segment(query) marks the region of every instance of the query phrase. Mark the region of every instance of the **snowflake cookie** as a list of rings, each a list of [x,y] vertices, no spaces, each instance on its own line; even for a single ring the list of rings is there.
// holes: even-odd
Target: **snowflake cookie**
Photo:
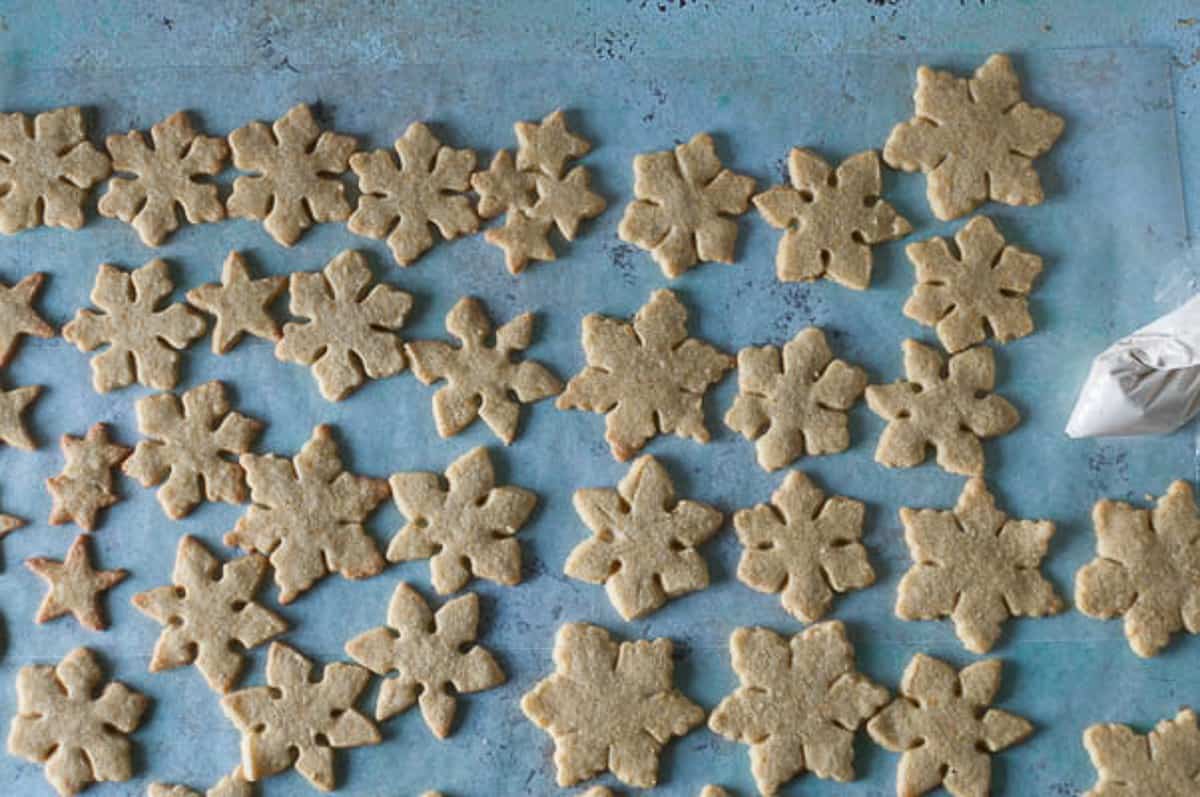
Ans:
[[[1003,621],[1016,616],[1041,617],[1063,611],[1063,602],[1038,569],[1056,527],[1050,521],[1013,520],[999,509],[981,477],[967,480],[953,511],[900,508],[900,518],[905,530],[905,540],[914,563],[899,584],[895,614],[902,620],[927,620],[950,616],[960,639],[970,652],[981,654],[988,652],[998,639]]]
[[[582,409],[606,415],[606,437],[615,458],[623,462],[633,457],[654,435],[671,433],[703,443],[711,439],[702,414],[702,397],[734,364],[733,358],[701,340],[687,337],[687,310],[672,291],[659,289],[652,294],[648,303],[639,310],[631,323],[592,313],[582,320],[582,343],[589,364],[571,380],[556,402],[558,409]]]
[[[479,195],[478,214],[487,220],[505,213],[505,226],[489,229],[484,240],[505,250],[507,267],[513,275],[522,272],[530,260],[553,261],[557,257],[548,237],[553,225],[567,241],[574,241],[580,221],[598,216],[607,207],[604,199],[590,189],[590,178],[586,167],[576,166],[564,175],[566,161],[584,156],[590,149],[590,143],[567,128],[565,114],[557,109],[539,123],[517,122],[515,130],[519,145],[515,161],[510,150],[498,150],[488,170],[472,174],[471,186]]]
[[[386,149],[356,153],[349,158],[349,165],[358,177],[360,195],[357,207],[347,224],[350,232],[375,239],[385,239],[397,263],[407,267],[434,245],[430,226],[436,226],[443,239],[450,240],[477,231],[480,222],[465,193],[470,187],[470,176],[475,166],[475,153],[468,149],[453,149],[442,144],[423,123],[410,124],[402,137],[396,139],[394,147],[399,159],[399,167]]]
[[[918,70],[914,118],[893,128],[882,154],[888,166],[908,172],[922,171],[928,174],[927,197],[935,216],[943,221],[962,217],[989,199],[1011,205],[1035,205],[1043,202],[1043,190],[1032,160],[1048,151],[1064,130],[1064,120],[1060,116],[1022,101],[1020,84],[1008,55],[992,55],[969,79],[921,66]]]
[[[313,680],[313,663],[293,648],[279,641],[270,645],[266,669],[267,686],[250,687],[227,695],[221,700],[221,708],[242,734],[241,769],[247,781],[259,781],[293,767],[316,788],[331,792],[335,787],[334,750],[378,744],[382,739],[375,725],[353,706],[370,681],[370,671],[355,664],[337,662],[326,665],[319,680]]]
[[[283,276],[274,276],[251,280],[246,262],[240,252],[232,251],[224,262],[220,283],[209,283],[189,290],[185,296],[189,304],[215,317],[212,338],[213,352],[224,355],[237,345],[246,333],[271,341],[278,341],[281,336],[279,325],[270,315],[268,307],[286,289],[288,279]]]
[[[532,403],[562,392],[562,382],[544,366],[531,360],[514,361],[514,356],[530,346],[533,327],[533,313],[524,313],[498,328],[494,327],[481,302],[471,297],[461,298],[446,316],[445,328],[462,343],[461,348],[439,341],[414,341],[405,347],[414,375],[425,385],[444,379],[447,383],[434,394],[433,409],[438,433],[442,438],[456,435],[479,416],[506,445],[516,438],[519,416],[519,403]]]
[[[1028,297],[1035,279],[1042,269],[1042,258],[1007,243],[993,222],[985,216],[976,216],[955,234],[956,256],[946,239],[938,237],[909,245],[905,250],[916,271],[916,285],[903,310],[906,316],[935,329],[939,339],[948,352],[956,353],[985,340],[989,334],[998,341],[1006,342],[1029,335],[1035,327],[1028,308]]]
[[[23,420],[24,413],[39,395],[42,389],[40,386],[25,386],[7,390],[0,389],[0,443],[31,451],[36,449],[36,442],[25,427]]]
[[[348,169],[350,157],[357,147],[354,137],[321,130],[307,104],[298,104],[270,126],[256,121],[234,131],[228,136],[234,167],[254,174],[236,177],[226,207],[229,217],[261,220],[273,239],[285,246],[293,246],[312,224],[347,220],[351,214],[351,207],[345,196],[345,186],[338,177]]]
[[[59,442],[65,459],[63,471],[45,481],[53,502],[48,522],[53,526],[73,522],[89,532],[95,529],[97,512],[119,501],[119,497],[114,491],[113,469],[127,458],[133,449],[111,442],[106,424],[96,422],[82,438],[64,434]]]
[[[386,481],[359,476],[345,471],[330,426],[318,425],[298,455],[290,459],[273,455],[242,454],[239,460],[250,488],[251,507],[224,538],[225,544],[268,556],[280,591],[279,602],[288,604],[325,576],[335,572],[349,579],[363,579],[380,573],[385,563],[362,522],[389,495]]]
[[[70,613],[83,627],[100,632],[109,626],[101,602],[101,596],[126,578],[128,573],[125,569],[97,570],[92,566],[87,536],[82,534],[76,537],[63,561],[42,557],[34,557],[25,561],[26,567],[45,581],[48,587],[34,620],[40,624]]]
[[[595,786],[582,793],[581,797],[620,797],[617,793],[606,787],[600,786]],[[698,797],[731,797],[730,793],[721,787],[706,785],[699,794]]]
[[[174,289],[165,260],[156,259],[131,272],[108,264],[100,265],[90,299],[103,313],[81,308],[73,320],[63,327],[63,337],[82,351],[90,352],[108,343],[108,349],[92,358],[93,386],[98,393],[105,393],[137,382],[153,389],[169,390],[178,383],[179,352],[205,333],[204,318],[182,303],[163,305]]]
[[[1084,733],[1083,743],[1099,776],[1097,783],[1083,797],[1159,797],[1200,794],[1200,728],[1197,724],[1197,715],[1190,709],[1184,708],[1172,719],[1163,719],[1146,735],[1139,735],[1125,725],[1107,724],[1090,726]]]
[[[133,595],[132,603],[141,612],[165,626],[155,645],[149,668],[154,673],[195,663],[212,690],[224,694],[232,688],[243,666],[242,650],[256,647],[287,630],[288,624],[276,614],[255,601],[255,597],[266,575],[268,563],[264,557],[254,553],[223,564],[195,538],[184,535],[178,546],[172,584]]]
[[[710,134],[698,133],[689,142],[676,146],[674,150],[637,155],[634,160],[636,199],[627,206],[618,231],[620,239],[650,252],[665,276],[675,279],[704,260],[733,264],[738,231],[735,217],[747,211],[755,185],[754,178],[735,173],[723,167]]]
[[[853,758],[854,731],[888,701],[889,692],[856,671],[854,651],[841,622],[833,621],[817,624],[789,639],[765,628],[738,628],[730,638],[731,655],[741,686],[714,709],[707,724],[715,733],[750,746],[752,772],[762,795],[775,795],[782,785],[808,769],[820,778],[846,782],[854,779]]]
[[[106,143],[115,172],[134,173],[135,179],[114,177],[97,205],[100,215],[132,224],[145,246],[157,247],[179,227],[177,206],[182,209],[189,223],[195,224],[216,222],[225,218],[225,209],[219,199],[216,184],[200,182],[197,178],[216,175],[222,171],[230,150],[224,138],[200,135],[185,112],[178,112],[151,127],[152,148],[139,130],[108,137]]]
[[[941,786],[954,797],[975,797],[989,793],[991,755],[1023,740],[1033,732],[1033,726],[1021,717],[990,706],[1000,685],[1002,665],[998,659],[979,661],[957,672],[948,664],[923,654],[916,654],[910,662],[901,681],[900,694],[868,722],[868,732],[874,741],[889,751],[902,753],[897,773],[898,794],[917,796]]]
[[[865,588],[875,582],[875,574],[861,540],[865,506],[859,501],[839,496],[828,497],[801,472],[792,471],[772,496],[771,503],[737,511],[732,519],[743,550],[737,573],[739,580],[759,592],[780,594],[783,608],[801,622],[815,622],[828,614],[835,594]]]
[[[82,111],[77,107],[67,107],[36,115],[32,121],[23,113],[0,114],[0,233],[11,234],[42,225],[78,230],[86,223],[83,208],[89,188],[110,174],[110,160],[87,141]]]
[[[491,689],[504,682],[505,675],[488,650],[474,644],[479,620],[478,596],[470,593],[451,600],[434,613],[414,589],[402,581],[396,587],[389,603],[386,626],[374,628],[350,640],[345,647],[347,655],[377,675],[386,676],[394,672],[397,676],[383,679],[376,705],[375,719],[382,722],[406,710],[418,701],[427,727],[441,740],[450,734],[456,710],[456,696]]]
[[[616,489],[596,488],[577,490],[572,498],[577,513],[594,535],[574,548],[566,561],[564,572],[572,578],[605,586],[610,601],[625,620],[639,619],[664,605],[668,600],[709,586],[709,568],[696,548],[714,535],[722,525],[723,514],[707,504],[689,500],[677,500],[669,473],[653,456],[639,457]]]
[[[867,386],[865,396],[869,408],[888,422],[875,452],[875,461],[888,467],[912,467],[924,462],[929,446],[935,447],[937,464],[948,472],[972,476],[983,475],[984,455],[980,439],[1005,434],[1016,426],[1020,419],[1018,411],[1004,398],[993,393],[995,378],[994,354],[987,346],[978,346],[950,356],[948,364],[936,350],[912,340],[905,340],[902,345],[906,378],[891,384]]]
[[[486,449],[478,447],[463,455],[448,467],[445,474],[446,488],[437,473],[415,472],[393,474],[389,481],[393,500],[408,522],[392,539],[387,550],[387,561],[396,562],[430,558],[431,581],[439,594],[453,593],[463,588],[473,576],[509,586],[519,583],[521,576],[521,555],[519,543],[513,537],[525,523],[538,501],[531,491],[511,485],[496,486],[493,466]]]
[[[19,670],[16,688],[18,706],[10,728],[7,747],[11,754],[44,766],[46,779],[62,797],[76,794],[96,782],[122,782],[133,778],[132,745],[126,737],[137,729],[149,704],[148,698],[118,682],[106,681],[96,656],[89,649],[80,647],[73,650],[56,665],[26,665]]]
[[[0,367],[7,366],[17,351],[18,345],[22,337],[29,335],[41,338],[53,338],[56,330],[42,318],[32,306],[46,276],[43,272],[37,272],[24,277],[12,287],[0,281]]]
[[[147,789],[147,797],[253,797],[253,785],[246,781],[239,768],[232,773],[224,777],[213,786],[207,790],[203,794],[186,786],[157,783],[152,783]]]
[[[847,158],[835,169],[813,152],[793,147],[788,162],[791,186],[777,186],[753,197],[753,202],[760,214],[771,226],[785,230],[776,253],[776,269],[779,280],[784,282],[809,281],[824,277],[852,289],[863,290],[869,287],[872,268],[872,246],[903,237],[913,231],[909,222],[881,197],[882,177],[878,155],[873,149]]]
[[[1168,643],[1170,635],[1181,630],[1200,634],[1200,515],[1190,483],[1175,480],[1153,510],[1138,509],[1123,502],[1101,500],[1094,506],[1092,515],[1097,539],[1097,558],[1080,569],[1075,576],[1075,601],[1082,613],[1104,620],[1123,615],[1125,632],[1131,648],[1140,657],[1154,656]]]
[[[290,312],[309,321],[286,323],[274,353],[279,360],[311,366],[323,398],[338,402],[360,387],[366,378],[380,379],[397,374],[407,366],[401,340],[394,330],[401,328],[412,305],[412,295],[382,283],[371,286],[372,274],[361,252],[345,250],[333,258],[320,273],[292,273],[290,280]]]
[[[157,493],[158,502],[167,516],[177,520],[187,515],[203,500],[240,504],[245,501],[246,490],[242,466],[224,456],[246,454],[261,430],[261,422],[231,410],[223,383],[211,380],[182,394],[163,393],[141,399],[135,404],[139,431],[148,438],[139,442],[132,456],[123,463],[123,472],[147,488],[162,484]]]
[[[759,465],[770,472],[789,465],[803,454],[818,455],[840,452],[849,448],[848,411],[858,401],[867,385],[865,370],[835,358],[821,329],[811,326],[801,331],[781,349],[774,346],[750,347],[740,350],[737,356],[739,393],[723,420],[728,427],[755,442]]]
[[[704,721],[705,711],[674,687],[673,644],[666,638],[617,643],[605,629],[585,623],[563,624],[556,635],[553,655],[556,671],[523,696],[520,707],[527,717],[554,738],[558,786],[567,787],[609,770],[622,782],[638,788],[652,788],[657,784],[659,755],[672,737],[685,735]]]

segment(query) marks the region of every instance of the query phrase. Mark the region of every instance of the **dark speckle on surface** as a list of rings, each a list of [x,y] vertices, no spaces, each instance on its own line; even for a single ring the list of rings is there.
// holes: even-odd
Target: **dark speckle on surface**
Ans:
[[[623,242],[615,242],[605,246],[610,263],[618,272],[622,280],[626,285],[633,286],[636,282],[638,265],[634,262],[639,251],[637,247]]]
[[[164,16],[161,19],[161,23],[164,28],[168,31],[173,31],[175,26],[174,20],[168,17]]]

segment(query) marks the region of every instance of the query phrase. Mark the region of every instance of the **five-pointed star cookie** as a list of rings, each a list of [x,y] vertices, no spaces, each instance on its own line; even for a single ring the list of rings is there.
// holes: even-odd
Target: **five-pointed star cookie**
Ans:
[[[220,283],[209,283],[192,289],[185,294],[189,304],[214,316],[216,320],[212,333],[212,348],[215,353],[225,354],[237,345],[246,333],[271,341],[278,341],[281,336],[280,326],[269,313],[270,304],[287,288],[287,277],[281,275],[252,279],[245,259],[239,251],[232,251],[225,260]]]
[[[42,388],[38,386],[25,386],[9,390],[0,390],[0,442],[27,450],[36,450],[36,443],[24,425],[23,414],[40,393]]]
[[[0,281],[0,367],[7,365],[16,353],[18,344],[23,336],[30,335],[42,338],[52,338],[55,334],[54,328],[43,319],[32,306],[46,276],[44,273],[38,272],[26,276],[11,287]]]
[[[69,613],[83,626],[92,630],[104,630],[108,625],[101,601],[102,594],[122,581],[128,575],[126,570],[95,570],[90,559],[87,536],[82,534],[76,537],[63,561],[37,557],[26,560],[26,566],[45,581],[49,588],[34,620],[41,624]]]
[[[113,490],[114,484],[112,470],[128,457],[133,449],[111,442],[106,424],[96,422],[82,438],[64,434],[59,442],[65,459],[63,471],[45,481],[53,502],[48,522],[53,526],[73,522],[88,531],[95,530],[97,512],[119,501],[119,497]]]

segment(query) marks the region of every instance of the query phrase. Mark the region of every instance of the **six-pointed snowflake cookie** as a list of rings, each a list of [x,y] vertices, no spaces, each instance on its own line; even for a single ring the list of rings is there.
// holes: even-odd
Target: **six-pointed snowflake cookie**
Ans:
[[[370,681],[370,671],[355,664],[336,662],[325,666],[319,680],[313,680],[313,663],[293,648],[274,641],[269,649],[266,670],[267,686],[250,687],[227,695],[221,700],[221,708],[242,734],[241,768],[246,779],[254,783],[293,767],[315,787],[324,791],[335,789],[334,754],[336,750],[378,744],[382,739],[376,725],[353,707]]]
[[[781,349],[775,346],[749,347],[739,351],[737,357],[739,393],[723,420],[727,426],[755,443],[758,462],[766,470],[773,471],[789,465],[804,454],[821,455],[847,450],[850,442],[847,413],[861,396],[868,382],[865,370],[834,357],[821,328],[810,327],[801,331]]]
[[[14,285],[9,286],[0,280],[0,367],[6,366],[16,353],[21,338],[28,335],[43,338],[53,338],[56,330],[42,318],[32,306],[44,281],[46,274],[37,271],[24,277]]]
[[[478,214],[487,220],[505,213],[505,225],[487,230],[484,240],[505,250],[507,267],[513,275],[522,272],[530,260],[553,261],[557,256],[549,241],[550,229],[555,226],[566,241],[574,241],[580,222],[597,216],[606,208],[605,200],[590,189],[590,178],[586,167],[576,166],[564,174],[567,161],[581,157],[590,150],[590,142],[567,129],[565,113],[557,109],[538,123],[516,122],[515,130],[519,145],[515,161],[511,152],[503,149],[496,153],[488,169],[471,175],[471,186],[479,196]]]
[[[671,599],[709,586],[709,570],[697,547],[713,536],[723,523],[722,513],[707,504],[689,500],[677,500],[671,479],[665,468],[652,456],[639,457],[616,489],[592,488],[575,491],[573,500],[576,511],[593,535],[573,549],[563,571],[570,577],[605,586],[609,599],[624,619],[633,620],[653,612]]]
[[[470,188],[470,176],[475,166],[475,153],[468,149],[453,149],[442,144],[424,124],[417,122],[410,125],[402,137],[396,139],[394,147],[399,159],[399,167],[386,149],[356,153],[349,158],[349,165],[358,177],[360,195],[357,208],[346,224],[351,232],[376,239],[385,239],[398,265],[408,266],[434,245],[430,227],[435,226],[446,241],[477,231],[480,222],[465,192]]]
[[[171,390],[179,380],[179,352],[205,333],[204,318],[183,303],[163,305],[174,289],[165,260],[156,259],[131,272],[108,264],[100,265],[91,295],[92,302],[104,312],[98,313],[88,309],[80,309],[73,320],[63,327],[63,337],[82,351],[90,352],[108,343],[108,349],[92,358],[91,367],[95,391],[102,393],[125,387],[136,382],[158,390]]]
[[[750,746],[752,772],[762,795],[775,795],[781,786],[807,769],[820,778],[846,782],[854,779],[853,744],[855,731],[888,701],[889,692],[857,672],[853,648],[840,621],[820,623],[789,639],[765,628],[738,628],[730,638],[731,657],[741,685],[714,709],[707,723],[714,732]]]
[[[701,262],[734,263],[738,228],[734,217],[747,212],[755,185],[754,178],[725,169],[716,153],[714,141],[708,133],[698,133],[689,142],[676,146],[674,150],[637,155],[634,160],[635,199],[627,206],[618,231],[620,239],[650,252],[666,277],[676,278]]]
[[[380,573],[385,563],[362,522],[389,495],[387,482],[350,473],[345,470],[330,426],[319,425],[298,455],[290,459],[273,455],[242,454],[239,460],[250,488],[251,507],[224,538],[225,544],[268,555],[283,605],[291,602],[327,575],[337,573],[348,579],[363,579]]]
[[[652,788],[657,784],[659,755],[672,737],[685,735],[704,721],[705,711],[674,687],[673,644],[666,638],[617,643],[604,628],[584,623],[564,624],[556,634],[553,656],[556,670],[522,697],[521,707],[527,718],[554,738],[558,786],[568,787],[608,770],[624,783],[639,788]]]
[[[872,246],[903,237],[913,230],[909,222],[881,197],[882,177],[878,155],[873,149],[849,157],[835,169],[813,152],[793,147],[789,157],[790,186],[777,186],[753,197],[753,202],[760,214],[771,226],[785,230],[776,253],[776,270],[779,280],[786,282],[809,281],[824,277],[852,289],[863,290],[869,287],[872,268]]]
[[[115,173],[134,173],[135,179],[114,177],[97,205],[100,215],[132,224],[145,246],[157,247],[179,227],[177,207],[182,209],[188,222],[194,224],[217,222],[225,218],[225,209],[219,199],[216,184],[201,182],[196,178],[215,175],[223,170],[230,149],[224,139],[200,135],[185,112],[178,112],[151,127],[152,147],[148,145],[141,131],[109,136],[106,143]]]
[[[1063,118],[1021,100],[1020,84],[1010,59],[1005,54],[992,55],[969,79],[921,66],[918,70],[914,118],[893,128],[882,155],[889,166],[909,172],[921,171],[928,174],[927,197],[934,214],[943,221],[963,216],[989,199],[1011,205],[1035,205],[1043,202],[1043,188],[1031,161],[1049,150],[1064,130]]]
[[[521,551],[515,535],[525,523],[538,501],[532,492],[516,486],[495,484],[494,470],[487,450],[481,447],[467,452],[448,467],[445,474],[446,488],[437,473],[415,472],[393,474],[389,481],[393,500],[408,522],[392,539],[387,550],[387,558],[391,563],[430,558],[431,581],[439,594],[453,593],[463,588],[473,576],[509,586],[519,583],[521,576]]]
[[[53,503],[48,521],[52,526],[73,522],[89,532],[95,529],[97,512],[119,501],[119,496],[115,493],[112,470],[123,462],[133,449],[110,441],[107,425],[98,422],[89,428],[84,439],[64,434],[60,442],[65,461],[63,471],[45,481]]]
[[[146,487],[161,485],[157,493],[158,502],[169,518],[181,519],[203,500],[244,503],[246,491],[243,469],[237,462],[226,458],[246,453],[261,430],[263,423],[231,410],[222,382],[210,381],[179,395],[164,393],[141,399],[135,404],[139,431],[148,438],[139,442],[133,454],[123,464],[123,472]]]
[[[23,113],[0,113],[0,233],[11,234],[42,225],[78,230],[86,223],[83,208],[89,188],[110,174],[110,160],[87,141],[82,111],[77,107],[67,107],[39,114],[31,120]]]
[[[270,305],[286,288],[288,280],[284,275],[252,279],[244,258],[240,252],[234,251],[227,256],[223,266],[221,282],[202,285],[188,291],[186,297],[189,304],[215,317],[212,335],[212,348],[215,353],[225,354],[238,344],[246,333],[271,341],[278,341],[281,336],[280,328],[269,312]]]
[[[1002,623],[1012,616],[1041,617],[1063,611],[1063,602],[1038,569],[1055,529],[1053,522],[1011,519],[999,509],[981,477],[966,482],[953,511],[900,508],[900,517],[913,564],[899,584],[895,613],[902,620],[925,620],[950,617],[963,644],[975,654],[988,653],[999,637]]]
[[[383,284],[371,286],[372,274],[361,252],[345,250],[333,258],[319,273],[292,273],[290,280],[290,312],[310,320],[286,323],[275,351],[277,359],[311,367],[323,397],[330,401],[340,401],[359,388],[367,378],[380,379],[397,374],[407,366],[401,340],[395,331],[402,327],[412,304],[411,294]]]
[[[243,666],[242,650],[258,646],[287,630],[288,623],[254,599],[266,575],[268,563],[264,557],[253,553],[223,564],[195,538],[185,535],[178,546],[172,584],[133,595],[132,603],[139,611],[165,626],[155,645],[149,668],[154,673],[194,663],[214,692],[225,693],[232,688]]]
[[[273,239],[285,246],[293,246],[312,224],[348,220],[352,209],[345,195],[345,186],[338,177],[348,169],[350,156],[357,149],[354,137],[321,130],[307,104],[298,104],[271,126],[256,121],[234,131],[228,136],[234,167],[254,174],[237,177],[225,206],[230,217],[260,220]]]
[[[888,423],[881,436],[875,454],[875,460],[888,467],[913,467],[924,462],[929,446],[935,448],[937,464],[948,472],[972,476],[983,475],[984,455],[980,439],[1005,434],[1018,424],[1021,415],[1006,399],[993,393],[995,378],[994,354],[990,348],[978,346],[951,356],[948,362],[934,349],[910,339],[902,343],[906,379],[889,384],[867,386],[865,395],[868,406]]]
[[[202,794],[198,791],[182,785],[171,785],[160,783],[152,783],[148,788],[147,797],[254,797],[253,785],[243,777],[240,767],[232,773],[221,778],[217,783]]]
[[[1098,774],[1098,781],[1083,797],[1173,797],[1200,794],[1200,728],[1197,724],[1197,715],[1190,709],[1184,708],[1172,719],[1162,719],[1148,735],[1137,734],[1126,725],[1104,724],[1090,726],[1084,733],[1083,743]]]
[[[74,795],[96,782],[124,782],[133,777],[132,744],[126,737],[137,729],[150,702],[146,697],[118,682],[106,680],[94,653],[83,647],[73,650],[56,665],[26,665],[19,670],[17,681],[17,710],[10,728],[7,748],[11,754],[43,766],[46,779],[62,797]]]
[[[815,622],[828,614],[835,594],[864,588],[874,583],[875,574],[861,540],[865,506],[859,501],[839,496],[828,497],[801,472],[792,471],[772,496],[771,503],[737,511],[732,519],[743,550],[737,573],[739,580],[759,592],[780,593],[782,605],[791,615],[804,622]]]
[[[1075,576],[1075,601],[1082,613],[1105,620],[1123,615],[1125,632],[1131,648],[1139,657],[1155,656],[1168,642],[1171,634],[1183,630],[1193,634],[1200,633],[1200,516],[1191,485],[1184,481],[1174,481],[1152,511],[1136,508],[1124,502],[1101,500],[1094,506],[1092,515],[1097,539],[1097,558],[1080,569]]]
[[[595,786],[582,793],[579,797],[621,797],[618,793],[604,786]],[[705,785],[697,797],[733,797],[730,793],[723,788],[711,785]]]
[[[421,712],[428,727],[440,740],[450,734],[456,710],[456,696],[490,689],[504,682],[505,675],[488,650],[475,644],[479,619],[478,597],[472,592],[451,600],[434,613],[418,593],[404,582],[399,582],[388,606],[387,625],[364,632],[346,643],[346,652],[350,657],[384,679],[376,702],[375,719],[381,722],[406,710],[419,700]]]
[[[957,256],[946,239],[938,237],[908,245],[905,251],[916,271],[916,285],[903,310],[905,315],[936,330],[939,339],[948,352],[955,353],[985,340],[989,334],[998,341],[1006,342],[1029,335],[1035,327],[1028,306],[1028,297],[1035,279],[1042,269],[1042,258],[1007,243],[990,218],[977,215],[954,235]]]
[[[868,722],[868,732],[874,741],[889,751],[902,753],[897,773],[897,794],[915,797],[941,786],[954,797],[978,797],[989,793],[991,755],[1023,740],[1033,732],[1033,726],[1021,717],[990,706],[1000,685],[1002,664],[998,659],[979,661],[957,672],[948,664],[923,654],[916,654],[910,662],[901,681],[900,694]]]
[[[530,346],[534,321],[532,313],[524,313],[498,328],[494,327],[481,302],[471,297],[461,298],[446,316],[445,328],[462,343],[461,348],[439,341],[414,341],[405,346],[414,374],[425,385],[444,379],[447,383],[434,394],[433,410],[438,433],[443,437],[454,436],[479,416],[505,444],[511,443],[517,435],[520,403],[532,403],[562,392],[562,382],[542,364],[529,360],[514,361],[514,356]]]
[[[581,409],[606,415],[606,438],[617,461],[631,459],[654,435],[671,433],[703,443],[711,439],[702,414],[703,395],[735,364],[733,358],[701,340],[687,336],[687,310],[671,290],[657,290],[630,323],[591,313],[582,321],[582,344],[589,364],[569,382],[555,404],[560,409]]]
[[[35,617],[35,623],[44,623],[70,613],[83,627],[100,632],[109,626],[102,604],[102,595],[125,579],[128,573],[125,569],[107,570],[96,570],[91,561],[87,535],[82,534],[76,537],[63,561],[42,557],[26,559],[25,566],[45,581],[48,588]]]

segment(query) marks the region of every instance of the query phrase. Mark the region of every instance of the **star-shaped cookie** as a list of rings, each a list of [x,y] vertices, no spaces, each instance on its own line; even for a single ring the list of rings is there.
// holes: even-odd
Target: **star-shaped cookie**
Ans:
[[[187,292],[186,297],[189,304],[214,316],[216,320],[212,335],[212,349],[217,354],[227,353],[239,343],[245,333],[276,342],[281,336],[280,325],[271,317],[268,307],[285,289],[288,280],[283,275],[251,279],[246,261],[240,252],[232,250],[224,262],[221,282],[202,285]]]
[[[69,548],[66,558],[62,562],[41,556],[26,560],[25,565],[50,586],[34,618],[37,623],[44,623],[69,613],[82,625],[91,630],[104,630],[109,625],[101,604],[101,595],[123,580],[128,575],[126,570],[96,570],[91,562],[86,535],[79,535]]]

